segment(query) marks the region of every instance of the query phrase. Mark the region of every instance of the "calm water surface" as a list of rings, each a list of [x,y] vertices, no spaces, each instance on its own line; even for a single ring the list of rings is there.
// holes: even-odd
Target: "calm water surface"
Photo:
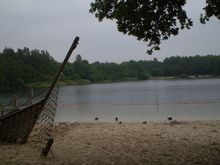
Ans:
[[[72,122],[79,121],[93,121],[95,117],[99,117],[100,121],[114,121],[115,116],[124,121],[165,120],[169,115],[178,120],[220,120],[220,79],[195,79],[193,80],[151,80],[135,82],[129,82],[105,84],[99,84],[76,86],[71,86],[61,87],[59,96],[57,113],[56,117],[56,121],[68,121]]]

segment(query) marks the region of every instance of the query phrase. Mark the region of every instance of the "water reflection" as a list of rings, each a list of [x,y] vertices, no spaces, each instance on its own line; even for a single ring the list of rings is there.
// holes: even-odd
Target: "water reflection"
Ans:
[[[71,86],[61,87],[58,102],[56,121],[68,121],[72,122],[77,121],[92,121],[98,116],[103,121],[113,121],[116,116],[121,120],[130,121],[157,120],[165,120],[169,115],[177,119],[190,120],[205,120],[209,119],[220,120],[220,79],[195,79],[193,80],[153,80],[134,82],[115,83],[107,84],[97,84],[78,86]],[[14,92],[2,93],[0,95],[0,103],[7,103],[14,94],[20,95],[22,91],[12,91]],[[26,98],[22,98],[21,101]]]
[[[172,116],[178,119],[190,120],[197,119],[220,119],[220,112],[218,108],[220,101],[220,79],[204,79],[202,80],[153,80],[137,82],[114,83],[110,84],[97,84],[81,86],[70,86],[61,88],[59,100],[57,116],[56,121],[92,121],[97,116],[104,121],[113,121],[116,116],[124,120],[129,121],[152,120],[164,120],[168,116]],[[156,99],[156,93],[158,99]],[[158,102],[158,108],[157,105],[157,100]]]

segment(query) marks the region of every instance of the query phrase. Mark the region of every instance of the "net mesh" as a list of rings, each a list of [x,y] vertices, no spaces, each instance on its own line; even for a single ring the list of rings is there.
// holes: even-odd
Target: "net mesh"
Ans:
[[[40,96],[41,100],[36,102],[31,105],[27,104],[26,107],[22,108],[21,110],[17,109],[7,113],[0,118],[0,143],[21,144],[28,142],[28,145],[42,153],[46,146],[49,140],[53,138],[52,135],[56,111],[58,95],[59,93],[59,82],[57,82],[50,94],[48,98],[44,98],[45,93],[41,93],[44,95]]]
[[[19,110],[15,110],[5,115],[0,118],[0,142],[4,143],[25,143],[27,140],[28,136],[37,120],[42,108],[43,108],[44,102],[44,100],[23,109],[21,111]]]
[[[64,60],[52,82],[48,90],[44,90],[47,92],[41,92],[46,94],[42,97],[38,97],[37,102],[32,102],[34,101],[28,99],[19,104],[17,97],[14,102],[14,107],[13,105],[13,101],[0,108],[7,112],[7,107],[13,107],[5,114],[1,112],[0,121],[0,143],[21,143],[21,144],[25,143],[29,140],[30,143],[33,147],[41,149],[43,155],[46,156],[48,151],[52,145],[51,141],[52,135],[52,128],[53,128],[56,111],[57,101],[59,89],[59,83],[60,76],[73,51],[77,46],[80,37],[76,37],[71,46]]]
[[[32,146],[39,149],[45,148],[44,147],[50,138],[52,138],[52,130],[54,125],[54,121],[56,112],[57,102],[59,90],[59,86],[55,86],[50,95],[49,98],[43,108],[30,135],[29,141]]]

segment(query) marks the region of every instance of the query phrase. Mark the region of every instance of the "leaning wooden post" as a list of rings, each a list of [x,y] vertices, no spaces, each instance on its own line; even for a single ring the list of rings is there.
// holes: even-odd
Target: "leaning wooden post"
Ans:
[[[79,37],[78,36],[76,37],[75,38],[68,52],[67,53],[67,54],[60,68],[59,69],[57,74],[54,80],[53,81],[53,82],[49,88],[46,96],[45,97],[45,101],[47,101],[51,93],[57,82],[60,77],[60,75],[62,72],[72,53],[73,51],[77,46],[79,41]]]
[[[68,52],[67,53],[65,58],[60,68],[59,69],[57,74],[56,77],[55,77],[53,82],[49,88],[49,89],[46,96],[45,95],[44,104],[45,105],[47,100],[49,99],[50,95],[56,84],[58,80],[59,79],[62,72],[72,53],[73,51],[77,46],[79,41],[79,37],[77,36],[74,40]],[[41,155],[43,156],[47,156],[49,152],[50,150],[51,152],[51,147],[53,143],[53,139],[51,138],[50,138],[47,143],[45,148],[42,149]]]
[[[47,156],[49,152],[50,150],[51,152],[51,147],[54,141],[53,138],[49,138],[45,148],[42,149],[41,156]]]

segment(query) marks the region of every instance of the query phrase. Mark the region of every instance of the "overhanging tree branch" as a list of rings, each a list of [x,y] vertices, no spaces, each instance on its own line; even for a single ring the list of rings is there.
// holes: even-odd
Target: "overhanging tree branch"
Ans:
[[[107,19],[116,20],[118,31],[129,35],[134,36],[139,40],[145,41],[150,48],[147,52],[147,54],[152,54],[156,50],[160,50],[160,45],[162,40],[166,40],[173,36],[178,35],[179,31],[185,29],[189,29],[193,24],[192,20],[188,17],[186,12],[183,8],[186,3],[186,0],[148,0],[95,0],[91,5],[90,12],[101,21],[106,18]],[[220,16],[219,12],[220,8],[220,0],[207,0],[206,3],[207,5],[204,9],[206,13],[205,15],[201,17],[200,22],[205,23],[211,16],[215,16],[220,20]]]

